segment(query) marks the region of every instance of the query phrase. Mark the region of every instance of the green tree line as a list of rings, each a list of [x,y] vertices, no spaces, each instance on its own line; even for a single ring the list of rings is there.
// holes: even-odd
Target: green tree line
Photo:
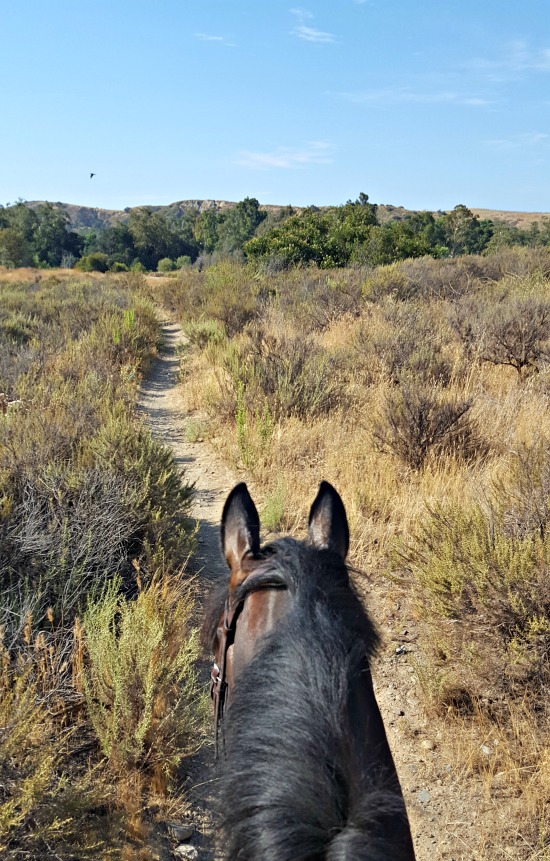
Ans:
[[[183,216],[168,215],[145,206],[129,212],[127,221],[100,229],[72,229],[67,212],[48,202],[32,208],[22,201],[0,208],[0,266],[73,267],[86,271],[123,271],[128,269],[170,271],[193,263],[231,258],[251,260],[275,270],[314,263],[323,269],[357,264],[375,266],[422,256],[440,258],[492,252],[506,246],[550,246],[550,223],[534,224],[527,231],[499,221],[481,220],[461,203],[448,213],[413,212],[400,219],[380,223],[377,206],[369,202],[368,195],[361,193],[357,200],[338,206],[322,208],[310,207],[298,212],[289,207],[266,213],[255,198],[246,198],[227,210],[184,211]]]

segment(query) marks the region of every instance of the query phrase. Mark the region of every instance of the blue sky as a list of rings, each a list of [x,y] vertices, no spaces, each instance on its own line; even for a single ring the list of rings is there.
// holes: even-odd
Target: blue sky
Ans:
[[[113,208],[200,198],[239,200],[251,195],[265,204],[340,204],[364,191],[372,201],[418,209],[449,209],[461,202],[472,207],[534,211],[550,211],[550,10],[547,0],[425,0],[322,0],[297,5],[279,0],[61,0],[0,0],[0,202],[41,199]]]

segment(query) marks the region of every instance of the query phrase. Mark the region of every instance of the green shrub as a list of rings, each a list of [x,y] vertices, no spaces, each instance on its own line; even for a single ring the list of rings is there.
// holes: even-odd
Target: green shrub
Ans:
[[[100,599],[90,602],[83,618],[84,642],[89,657],[82,674],[88,712],[102,749],[113,770],[126,772],[139,767],[156,776],[171,777],[180,761],[195,748],[198,729],[204,712],[195,667],[198,651],[198,633],[192,629],[193,602],[188,581],[164,578],[153,582],[131,602],[119,597],[117,583],[112,583]]]
[[[175,261],[169,258],[163,258],[158,261],[157,267],[157,271],[162,273],[174,271],[178,267]]]
[[[109,268],[109,262],[108,255],[102,252],[95,252],[91,254],[81,257],[76,263],[74,268],[84,272],[106,272]]]
[[[130,270],[131,272],[140,273],[146,273],[147,269],[144,264],[140,261],[139,260],[135,260],[131,265]]]
[[[273,532],[283,529],[285,522],[285,508],[287,493],[286,486],[284,480],[279,479],[273,491],[267,497],[264,503],[261,520],[264,528]]]
[[[205,319],[196,321],[192,320],[185,323],[183,327],[184,333],[190,344],[196,346],[200,349],[205,349],[209,344],[216,343],[221,343],[225,336],[222,329],[217,321]]]

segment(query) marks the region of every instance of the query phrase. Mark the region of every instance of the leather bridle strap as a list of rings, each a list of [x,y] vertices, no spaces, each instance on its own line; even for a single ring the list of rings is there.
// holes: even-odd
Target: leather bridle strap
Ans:
[[[223,625],[217,629],[218,641],[220,645],[219,652],[219,666],[215,661],[211,673],[211,696],[214,706],[215,738],[215,757],[218,758],[220,745],[220,735],[223,743],[222,724],[228,697],[227,668],[227,654],[229,649],[234,643],[238,619],[243,609],[247,597],[253,592],[271,588],[281,589],[287,587],[279,581],[271,582],[262,581],[255,587],[248,589],[231,614],[229,598],[226,600],[223,621]]]
[[[219,741],[222,721],[225,709],[228,688],[226,676],[227,654],[229,648],[234,642],[237,619],[244,606],[244,600],[240,602],[233,614],[231,621],[229,621],[230,611],[228,598],[225,605],[223,625],[217,629],[218,640],[220,645],[220,664],[214,663],[211,674],[211,695],[214,705],[215,739],[215,756],[217,760],[219,753]]]

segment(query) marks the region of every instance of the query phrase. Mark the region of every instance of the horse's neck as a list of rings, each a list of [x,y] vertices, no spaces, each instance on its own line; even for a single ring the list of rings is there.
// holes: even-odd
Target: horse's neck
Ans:
[[[350,681],[348,696],[348,713],[349,731],[355,742],[354,746],[357,758],[355,765],[357,770],[358,791],[362,790],[361,784],[364,775],[372,775],[373,766],[387,772],[389,778],[395,773],[395,769],[380,711],[374,693],[371,674],[367,658],[355,676]]]

